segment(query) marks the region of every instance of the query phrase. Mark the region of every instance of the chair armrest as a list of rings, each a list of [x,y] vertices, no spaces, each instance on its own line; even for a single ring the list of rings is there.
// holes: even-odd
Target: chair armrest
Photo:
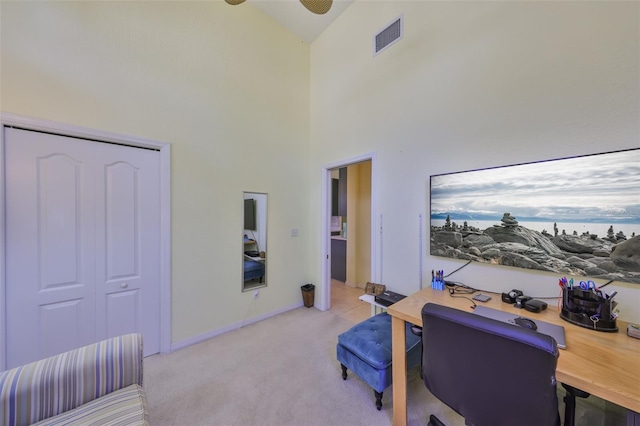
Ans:
[[[422,327],[415,325],[411,324],[410,329],[411,333],[419,337],[422,337]]]
[[[0,425],[7,426],[30,424],[63,413],[114,391],[133,384],[143,385],[143,357],[142,336],[138,334],[128,334],[103,341],[41,360],[0,373]]]

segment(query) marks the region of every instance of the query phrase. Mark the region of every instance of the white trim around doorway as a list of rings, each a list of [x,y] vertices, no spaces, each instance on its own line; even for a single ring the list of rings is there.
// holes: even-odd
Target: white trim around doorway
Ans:
[[[170,144],[126,135],[102,131],[9,113],[1,112],[0,118],[0,176],[5,177],[4,162],[4,126],[10,126],[19,127],[25,129],[58,134],[68,136],[135,147],[145,148],[158,150],[160,154],[160,223],[161,229],[160,248],[160,353],[165,354],[171,352],[171,262],[170,173]],[[6,340],[6,314],[5,247],[6,242],[5,215],[5,186],[0,184],[0,348],[5,348]],[[6,365],[6,354],[4,349],[0,351],[0,371],[4,370]]]
[[[322,187],[321,191],[322,201],[322,213],[321,240],[322,244],[321,253],[321,268],[322,296],[318,308],[323,311],[331,309],[331,239],[330,235],[331,207],[331,170],[342,167],[367,161],[371,161],[371,277],[372,281],[377,282],[377,267],[378,239],[376,234],[377,224],[377,157],[375,151],[324,165],[322,171]]]

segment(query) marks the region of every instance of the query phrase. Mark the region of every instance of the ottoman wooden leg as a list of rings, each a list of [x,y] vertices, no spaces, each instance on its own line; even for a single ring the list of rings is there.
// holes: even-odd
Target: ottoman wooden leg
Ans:
[[[374,392],[376,400],[376,407],[380,412],[382,405],[382,400],[383,392],[378,392],[374,390]]]
[[[342,364],[341,363],[342,375],[343,380],[346,380],[347,378],[347,367]]]

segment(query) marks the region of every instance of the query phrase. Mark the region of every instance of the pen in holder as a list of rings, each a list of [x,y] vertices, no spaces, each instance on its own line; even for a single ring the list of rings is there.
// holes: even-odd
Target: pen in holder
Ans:
[[[441,270],[435,271],[432,270],[432,278],[431,287],[436,290],[444,290],[445,288],[444,271]]]
[[[616,316],[613,311],[617,303],[613,301],[611,296],[607,296],[603,292],[598,293],[593,290],[584,290],[580,288],[571,288],[563,287],[561,318],[571,323],[587,328],[599,331],[614,332],[618,330],[616,323]]]

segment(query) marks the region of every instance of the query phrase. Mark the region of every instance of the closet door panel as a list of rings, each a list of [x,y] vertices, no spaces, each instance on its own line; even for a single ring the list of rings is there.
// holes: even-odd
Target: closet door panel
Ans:
[[[95,265],[94,259],[93,194],[92,151],[81,140],[17,129],[6,129],[5,155],[6,161],[6,180],[12,184],[6,186],[6,259],[7,325],[7,364],[9,368],[74,348],[92,342],[95,334],[94,306],[95,302],[94,287]]]
[[[96,187],[96,305],[98,338],[103,339],[122,334],[135,332],[143,334],[145,341],[144,349],[146,355],[159,352],[160,292],[159,266],[160,262],[159,167],[159,152],[150,150],[129,148],[116,145],[96,144]]]

